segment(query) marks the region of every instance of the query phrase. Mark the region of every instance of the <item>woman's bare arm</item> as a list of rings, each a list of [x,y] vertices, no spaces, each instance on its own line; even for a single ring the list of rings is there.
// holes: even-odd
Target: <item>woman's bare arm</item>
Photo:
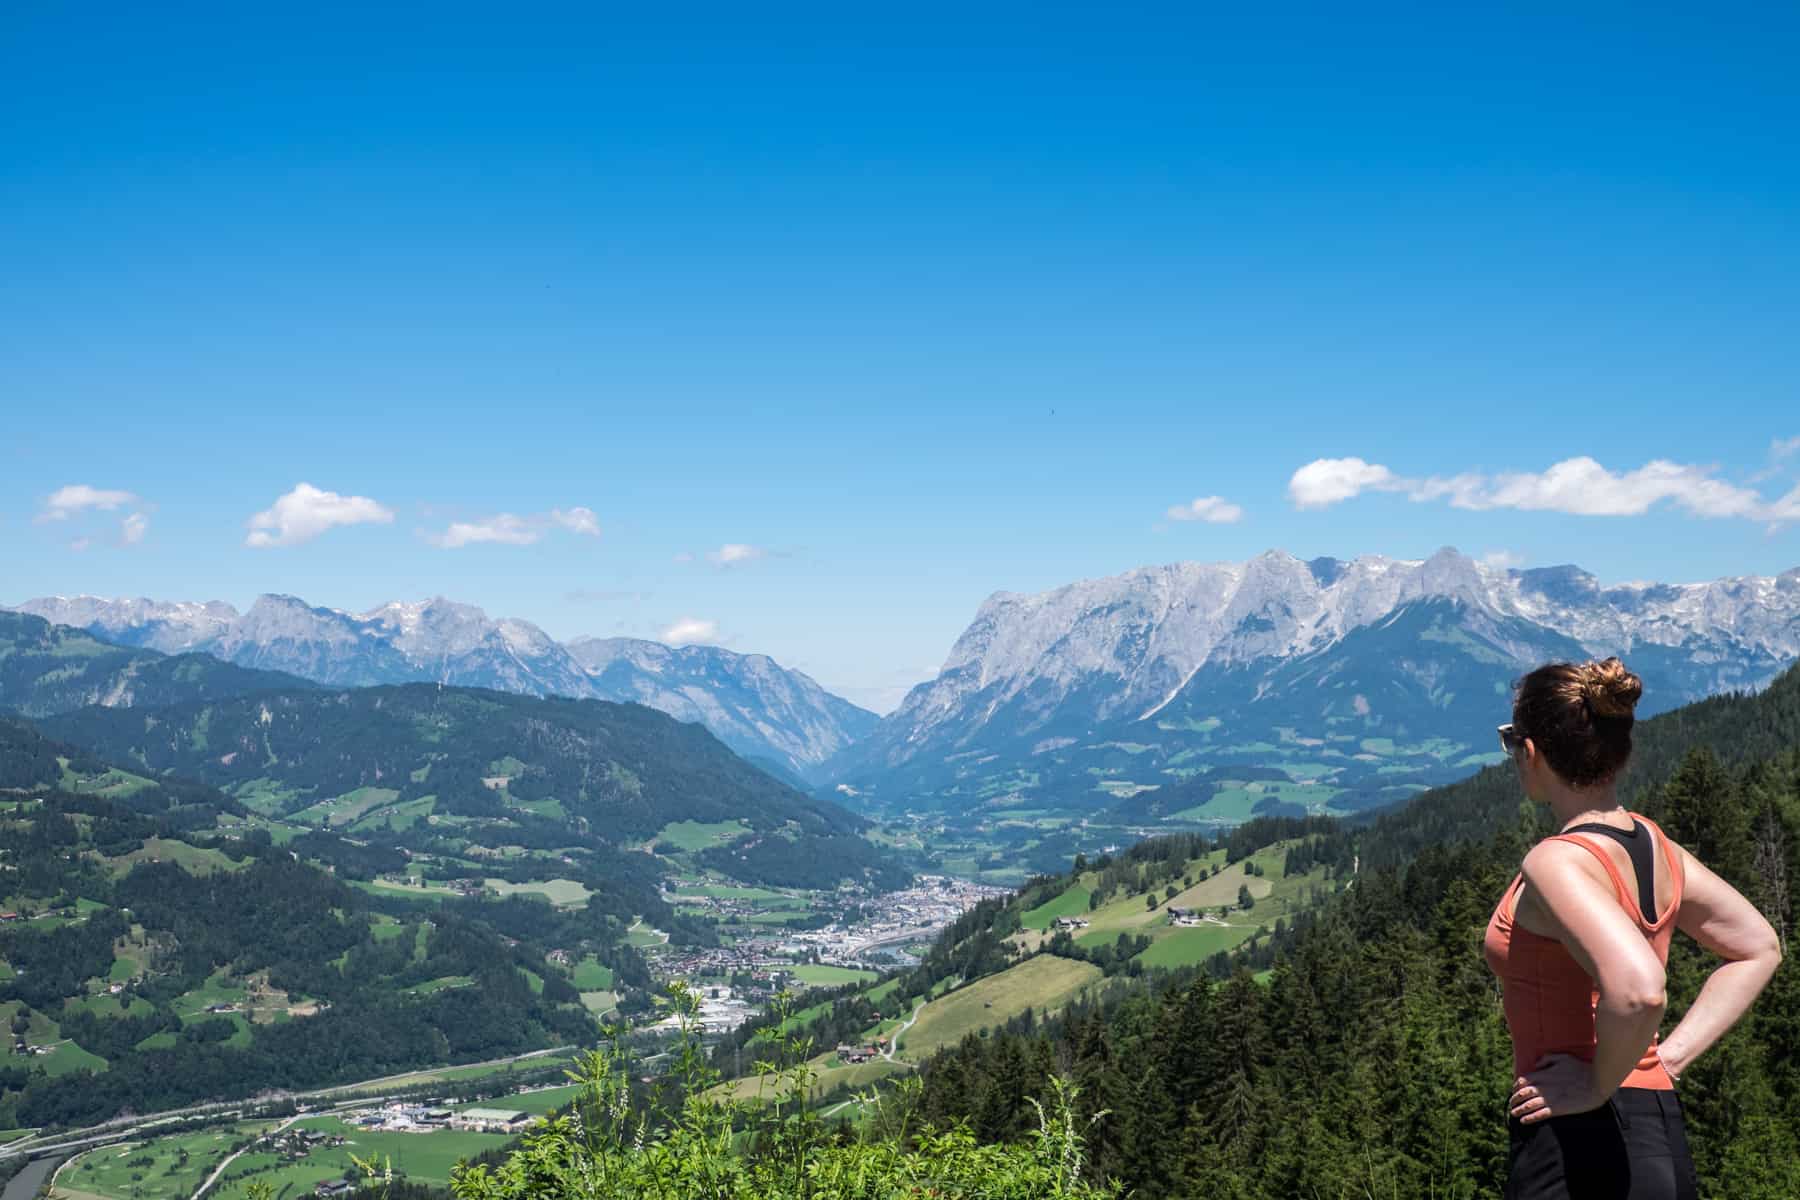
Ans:
[[[1660,1047],[1661,1058],[1672,1076],[1678,1076],[1745,1014],[1778,968],[1782,956],[1776,932],[1752,903],[1683,849],[1685,880],[1678,927],[1705,948],[1725,960],[1709,976],[1694,1004]]]

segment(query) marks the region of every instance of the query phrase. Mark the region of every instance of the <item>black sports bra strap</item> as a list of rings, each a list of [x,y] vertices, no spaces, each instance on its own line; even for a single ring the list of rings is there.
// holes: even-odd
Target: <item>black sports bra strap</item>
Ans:
[[[1626,849],[1637,881],[1640,907],[1646,923],[1654,924],[1657,920],[1653,850],[1650,837],[1643,823],[1634,820],[1634,829],[1629,832],[1601,823],[1589,823],[1566,830],[1565,833],[1597,833],[1611,837]]]

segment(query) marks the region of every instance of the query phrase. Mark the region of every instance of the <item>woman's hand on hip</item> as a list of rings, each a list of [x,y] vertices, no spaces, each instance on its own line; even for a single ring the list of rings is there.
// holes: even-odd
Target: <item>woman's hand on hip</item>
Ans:
[[[1595,1085],[1591,1065],[1571,1055],[1553,1054],[1544,1056],[1531,1072],[1516,1079],[1508,1113],[1525,1124],[1534,1124],[1556,1116],[1564,1116],[1593,1110],[1606,1103],[1609,1097]]]

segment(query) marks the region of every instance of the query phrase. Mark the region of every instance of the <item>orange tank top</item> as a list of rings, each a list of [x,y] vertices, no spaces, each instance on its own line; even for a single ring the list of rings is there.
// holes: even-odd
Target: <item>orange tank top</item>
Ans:
[[[1546,1054],[1563,1053],[1591,1062],[1596,1048],[1595,1015],[1599,993],[1592,979],[1559,940],[1539,935],[1514,923],[1515,911],[1524,878],[1516,875],[1491,916],[1483,944],[1488,965],[1502,984],[1504,1015],[1513,1041],[1515,1075],[1526,1074]],[[1669,867],[1672,889],[1668,905],[1653,923],[1645,920],[1633,887],[1629,887],[1608,852],[1581,834],[1560,834],[1552,839],[1580,845],[1600,860],[1613,882],[1619,903],[1638,925],[1665,966],[1683,891],[1683,872],[1676,851],[1658,827],[1642,815],[1628,814],[1652,831]],[[1657,1054],[1656,1039],[1621,1087],[1671,1090],[1673,1084]]]

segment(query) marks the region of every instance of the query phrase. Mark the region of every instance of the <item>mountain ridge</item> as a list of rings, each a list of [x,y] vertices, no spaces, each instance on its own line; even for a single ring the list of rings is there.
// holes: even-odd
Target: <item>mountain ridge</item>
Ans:
[[[521,694],[638,702],[705,725],[740,754],[772,760],[801,778],[872,729],[878,718],[765,655],[743,654],[711,646],[672,647],[639,638],[580,638],[561,644],[535,625],[515,618],[490,619],[482,609],[440,597],[414,602],[390,601],[360,614],[310,604],[297,596],[272,593],[260,596],[244,613],[223,602],[51,596],[27,600],[14,610],[83,629],[112,643],[172,653],[205,653],[242,667],[278,670],[328,686],[368,686],[422,681],[489,688]]]
[[[1292,744],[1324,747],[1295,779],[1346,781],[1359,774],[1346,760],[1389,754],[1394,736],[1428,750],[1409,765],[1386,762],[1388,803],[1400,798],[1398,789],[1447,782],[1450,770],[1478,764],[1512,678],[1544,659],[1622,653],[1648,682],[1645,715],[1723,691],[1762,687],[1800,654],[1800,568],[1774,576],[1735,576],[1703,583],[1605,585],[1576,566],[1512,569],[1487,566],[1446,547],[1422,561],[1370,556],[1305,560],[1273,550],[1241,563],[1174,563],[1032,593],[996,592],[982,603],[935,678],[920,685],[866,738],[827,763],[823,773],[855,793],[993,802],[1020,796],[1078,805],[1082,790],[1154,788],[1180,776],[1184,757],[1252,756]],[[1119,745],[1135,746],[1136,763],[1099,751]],[[1366,661],[1333,650],[1363,647]],[[1285,701],[1295,713],[1277,714],[1271,700]]]

